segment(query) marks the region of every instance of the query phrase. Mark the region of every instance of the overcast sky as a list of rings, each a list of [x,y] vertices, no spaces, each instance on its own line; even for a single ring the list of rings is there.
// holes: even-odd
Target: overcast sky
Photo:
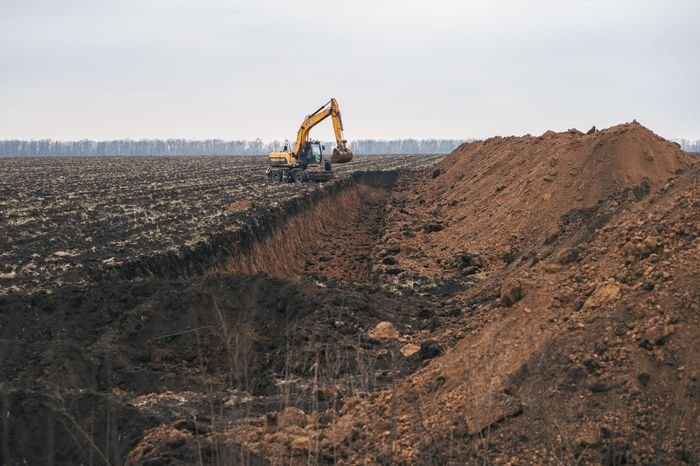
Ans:
[[[463,138],[532,133],[576,127],[586,131],[593,123],[600,127],[636,119],[664,137],[700,138],[700,0],[592,0],[562,1],[536,0],[357,0],[344,2],[329,0],[0,0],[0,138],[104,139],[119,138],[159,138],[292,139],[302,118],[333,96],[339,100],[348,138]],[[324,123],[313,136],[323,139],[331,138],[330,123]]]

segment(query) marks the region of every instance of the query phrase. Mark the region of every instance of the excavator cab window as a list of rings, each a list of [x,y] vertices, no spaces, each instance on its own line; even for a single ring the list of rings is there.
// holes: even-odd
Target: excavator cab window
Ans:
[[[321,147],[319,143],[308,143],[305,148],[305,159],[307,164],[321,164],[322,154]]]

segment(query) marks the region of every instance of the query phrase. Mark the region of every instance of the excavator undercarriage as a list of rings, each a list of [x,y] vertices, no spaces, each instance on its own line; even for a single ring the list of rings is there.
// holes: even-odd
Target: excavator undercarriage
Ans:
[[[323,182],[328,181],[334,177],[332,170],[313,170],[297,168],[281,168],[269,167],[267,170],[267,174],[270,181],[275,182],[295,182],[299,183],[311,181],[316,182]]]

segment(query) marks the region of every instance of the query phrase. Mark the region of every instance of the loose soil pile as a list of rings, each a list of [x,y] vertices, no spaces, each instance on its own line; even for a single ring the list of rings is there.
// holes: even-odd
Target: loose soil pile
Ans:
[[[417,261],[407,264],[418,270],[439,268],[452,258],[466,251],[476,254],[491,263],[511,261],[530,253],[547,238],[556,236],[567,219],[561,217],[568,213],[581,216],[611,195],[620,195],[627,189],[638,197],[661,185],[678,171],[689,168],[694,157],[681,151],[678,145],[662,139],[638,123],[634,122],[587,134],[572,130],[562,133],[547,132],[538,137],[498,137],[462,145],[433,168],[430,177],[408,185],[406,194],[392,213],[392,219],[410,225],[418,221],[423,228],[416,231],[414,237],[400,239],[406,246],[422,251],[435,260],[424,265]]]
[[[4,415],[0,427],[1,463],[194,464],[694,464],[700,459],[700,303],[700,169],[692,157],[635,122],[584,135],[575,131],[514,138],[497,138],[465,145],[430,169],[360,177],[327,195],[301,198],[292,211],[261,210],[246,244],[213,246],[207,250],[217,255],[218,271],[204,270],[185,256],[146,261],[154,276],[143,273],[38,292],[0,295],[0,398]]]
[[[435,330],[433,337],[440,341],[460,340],[447,353],[394,388],[345,405],[337,422],[324,432],[349,463],[366,461],[450,464],[476,463],[513,464],[648,464],[695,463],[700,457],[700,351],[696,348],[700,332],[700,255],[699,171],[693,158],[634,122],[587,135],[572,131],[535,138],[497,138],[462,146],[426,174],[403,178],[392,194],[383,239],[396,244],[392,267],[402,270],[392,282],[400,288],[412,287],[418,279],[458,277],[475,282],[469,289],[443,302],[461,310],[461,324]]]
[[[696,464],[700,456],[700,311],[699,262],[700,244],[699,173],[697,167],[668,182],[641,201],[628,204],[587,240],[558,248],[555,253],[533,265],[530,261],[499,275],[496,271],[460,298],[465,313],[460,330],[465,337],[446,354],[400,384],[395,392],[383,391],[365,401],[349,402],[341,411],[340,421],[330,429],[341,443],[350,463],[373,457],[376,461],[442,464],[486,463],[501,464]],[[494,288],[491,301],[482,299]],[[616,198],[608,201],[619,208]]]

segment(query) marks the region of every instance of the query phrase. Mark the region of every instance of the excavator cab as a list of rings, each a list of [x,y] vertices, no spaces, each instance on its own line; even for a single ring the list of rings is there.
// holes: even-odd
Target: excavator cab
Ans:
[[[323,156],[322,153],[322,147],[319,141],[310,141],[305,144],[303,155],[303,159],[306,165],[321,165]]]

